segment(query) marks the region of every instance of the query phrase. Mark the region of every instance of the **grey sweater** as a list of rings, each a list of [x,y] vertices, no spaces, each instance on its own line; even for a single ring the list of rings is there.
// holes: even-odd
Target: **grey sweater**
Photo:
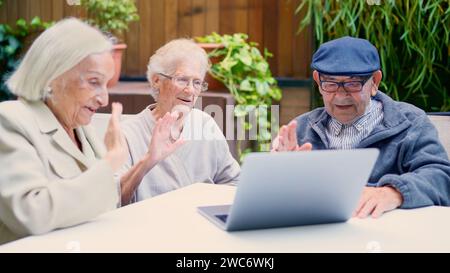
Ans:
[[[433,205],[450,206],[450,163],[445,150],[438,138],[437,131],[424,111],[410,104],[395,101],[383,93],[378,91],[374,99],[379,101],[383,104],[384,117],[382,122],[372,130],[369,136],[362,140],[356,148],[378,148],[381,152],[369,180],[369,186],[379,186],[390,185],[396,188],[402,195],[404,200],[401,208],[412,208]],[[298,124],[297,131],[298,143],[302,144],[306,142],[312,143],[314,149],[328,149],[329,145],[325,133],[326,124],[329,116],[323,107],[296,117]]]
[[[135,193],[134,201],[139,201],[198,182],[215,183],[223,183],[236,182],[240,172],[240,166],[232,156],[225,138],[222,132],[212,117],[194,108],[184,122],[182,137],[187,141],[173,153],[154,167],[145,175]],[[117,178],[123,174],[143,157],[148,150],[154,126],[156,122],[148,107],[135,116],[126,120],[121,124],[129,149],[129,156],[127,162],[116,175]]]

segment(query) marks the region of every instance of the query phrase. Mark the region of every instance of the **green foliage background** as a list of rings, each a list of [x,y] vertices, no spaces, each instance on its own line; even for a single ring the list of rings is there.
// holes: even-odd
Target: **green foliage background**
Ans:
[[[137,8],[134,0],[81,0],[81,6],[86,9],[88,17],[87,21],[101,30],[118,36],[122,35],[123,31],[128,30],[128,23],[139,20],[139,16],[137,12]]]
[[[201,43],[206,43],[221,44],[223,47],[215,49],[209,53],[210,59],[220,59],[218,63],[213,63],[209,73],[224,84],[235,98],[237,104],[234,110],[234,116],[244,118],[247,116],[255,115],[258,127],[255,151],[268,151],[270,147],[271,135],[271,115],[270,108],[274,100],[279,101],[282,95],[281,90],[278,88],[277,83],[270,70],[267,58],[272,57],[271,53],[265,49],[263,55],[258,48],[258,44],[247,40],[249,35],[241,33],[236,33],[232,35],[220,35],[216,33],[202,37],[196,37],[196,40]],[[238,146],[238,152],[242,157],[253,149],[248,149],[241,153],[239,141]],[[252,124],[244,120],[243,126],[247,130],[252,129]]]
[[[14,97],[9,91],[5,84],[8,75],[15,69],[19,62],[23,50],[27,43],[27,39],[33,35],[49,27],[51,23],[42,22],[39,17],[34,17],[29,23],[22,19],[17,20],[15,26],[11,26],[7,24],[0,24],[0,102],[6,100],[13,99]]]

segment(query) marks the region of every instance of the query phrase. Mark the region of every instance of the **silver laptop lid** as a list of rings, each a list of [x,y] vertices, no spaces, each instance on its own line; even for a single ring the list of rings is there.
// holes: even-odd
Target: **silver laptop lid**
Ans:
[[[308,152],[260,153],[254,153],[247,155],[242,166],[242,170],[235,197],[226,225],[226,230],[236,230],[325,223],[340,222],[348,220],[356,206],[363,189],[366,184],[379,153],[378,149],[356,149],[352,150],[320,150]]]

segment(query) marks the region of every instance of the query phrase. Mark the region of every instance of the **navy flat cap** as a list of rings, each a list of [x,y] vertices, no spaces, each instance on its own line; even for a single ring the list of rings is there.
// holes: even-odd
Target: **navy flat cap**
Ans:
[[[323,74],[353,76],[362,76],[369,75],[380,69],[380,63],[378,51],[368,40],[346,36],[322,44],[313,56],[311,68]]]

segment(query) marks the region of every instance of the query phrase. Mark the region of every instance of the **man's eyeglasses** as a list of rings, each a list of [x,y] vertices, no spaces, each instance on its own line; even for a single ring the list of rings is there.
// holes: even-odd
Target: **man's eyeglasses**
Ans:
[[[322,80],[321,78],[319,74],[319,76],[320,86],[323,91],[327,93],[336,93],[341,85],[345,91],[349,93],[356,93],[361,92],[363,87],[367,81],[372,77],[370,76],[358,81],[336,82],[337,81]]]
[[[188,77],[182,76],[172,76],[166,75],[162,73],[157,73],[160,75],[173,81],[178,87],[183,88],[184,88],[188,87],[191,81],[194,88],[195,89],[200,92],[208,90],[208,83],[200,80],[198,79],[192,79]]]

